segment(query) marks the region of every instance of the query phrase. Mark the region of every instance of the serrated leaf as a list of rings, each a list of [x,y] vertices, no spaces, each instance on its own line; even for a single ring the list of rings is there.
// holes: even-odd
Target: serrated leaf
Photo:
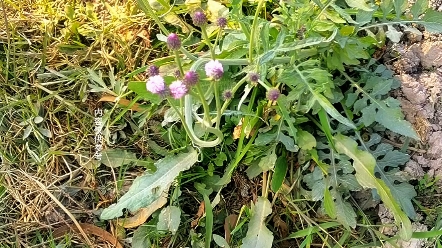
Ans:
[[[417,134],[412,126],[409,122],[405,120],[401,110],[398,105],[394,105],[388,108],[385,104],[381,104],[376,115],[376,121],[385,127],[392,131],[397,133],[414,139],[419,140],[419,138]]]
[[[107,149],[102,151],[102,157],[101,162],[105,165],[112,168],[116,168],[121,166],[125,164],[128,164],[137,160],[136,157],[135,153],[130,152],[126,150],[120,149]]]
[[[350,203],[344,201],[341,196],[337,193],[335,201],[336,210],[337,220],[346,227],[350,227],[355,228],[357,223],[356,218],[357,216],[352,207]]]
[[[123,215],[123,209],[127,209],[132,212],[149,205],[159,198],[164,190],[168,189],[170,185],[180,172],[189,169],[193,164],[197,162],[198,156],[197,152],[194,150],[190,152],[166,157],[155,164],[157,171],[152,174],[146,174],[136,178],[133,183],[128,192],[120,198],[118,202],[104,209],[100,217],[102,219],[112,219]]]
[[[275,164],[275,169],[273,174],[271,184],[271,188],[273,192],[277,192],[280,188],[282,185],[286,175],[287,171],[287,166],[288,168],[287,162],[287,158],[283,156],[278,157]]]
[[[385,33],[388,38],[394,43],[396,43],[400,42],[401,36],[402,38],[403,33],[396,30],[392,25],[388,25],[388,31],[386,32]]]
[[[351,7],[359,9],[366,11],[370,11],[373,9],[368,5],[366,0],[346,0],[346,3]]]
[[[429,1],[427,0],[417,0],[413,5],[410,10],[412,14],[414,19],[418,19],[419,16],[425,12],[428,8]]]
[[[297,131],[293,124],[290,120],[290,115],[287,109],[288,106],[290,106],[290,104],[287,100],[286,96],[282,95],[278,98],[277,104],[278,102],[278,106],[284,121],[288,124],[289,128],[289,135],[295,138],[296,137],[296,133]]]
[[[315,167],[314,171],[304,176],[303,180],[311,190],[311,197],[313,201],[318,201],[323,199],[324,197],[324,193],[326,186],[324,182],[324,177],[323,173],[319,167]]]
[[[287,43],[275,49],[276,52],[286,52],[298,50],[304,48],[311,46],[318,45],[322,43],[327,43],[332,41],[335,37],[337,33],[338,29],[336,28],[335,28],[329,38],[323,37],[311,37],[306,39],[295,41],[291,43]]]
[[[353,111],[355,114],[362,113],[362,118],[360,119],[365,125],[373,123],[375,121],[394,132],[415,139],[419,139],[411,124],[405,120],[401,110],[399,101],[391,97],[384,99],[390,89],[392,89],[394,81],[390,76],[374,76],[371,74],[367,73],[362,75],[365,80],[365,85],[362,87],[355,83],[352,84],[356,89],[356,94],[348,94],[348,97],[346,101],[347,106],[351,107],[351,102],[358,97],[359,92],[363,93],[364,97],[354,102]]]
[[[272,210],[270,201],[263,197],[258,197],[256,204],[251,206],[253,206],[252,212],[252,216],[248,225],[248,230],[246,236],[243,240],[242,248],[271,248],[273,241],[273,235],[271,231],[265,226],[265,220],[267,216],[271,214]]]
[[[424,25],[427,31],[431,33],[442,33],[442,12],[439,12],[432,9],[428,9],[425,14],[424,19],[423,17],[424,22],[421,24]]]
[[[395,200],[385,182],[375,177],[374,172],[376,164],[375,158],[370,153],[366,151],[359,150],[356,142],[350,138],[340,134],[334,137],[335,141],[335,145],[338,152],[346,155],[353,159],[353,166],[356,172],[356,178],[362,187],[376,189],[385,205],[391,210],[394,216],[396,223],[401,226],[400,231],[400,236],[405,240],[409,240],[412,234],[411,223],[407,216],[401,209]]]
[[[178,207],[174,206],[168,206],[161,211],[158,217],[159,220],[157,224],[157,230],[166,230],[170,231],[174,236],[176,232],[177,231],[181,221],[180,222],[181,211]]]
[[[386,184],[389,188],[395,200],[398,201],[403,210],[411,219],[415,219],[416,213],[412,203],[412,200],[417,194],[413,186],[406,182],[396,183],[402,179],[394,174],[399,171],[399,167],[409,161],[409,155],[393,149],[393,145],[382,143],[377,146],[375,150],[370,150],[370,151],[377,161],[375,173],[379,173],[380,177]],[[373,134],[369,141],[365,143],[367,147],[374,145],[380,141],[381,137],[377,134]],[[379,157],[383,157],[380,160]]]
[[[297,136],[298,138],[298,145],[301,149],[306,150],[310,150],[314,148],[312,147],[316,147],[316,140],[314,136],[308,132],[303,130],[298,130]]]

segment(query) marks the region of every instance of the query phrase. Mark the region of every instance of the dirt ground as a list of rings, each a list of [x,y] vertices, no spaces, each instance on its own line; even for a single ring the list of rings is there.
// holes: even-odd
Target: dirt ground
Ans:
[[[404,170],[412,180],[421,181],[426,174],[430,181],[436,179],[434,190],[437,191],[418,199],[423,204],[430,208],[441,204],[437,197],[442,191],[442,72],[442,35],[430,34],[424,31],[422,35],[410,33],[404,35],[403,42],[391,45],[389,53],[384,57],[384,61],[402,83],[401,88],[394,93],[395,97],[400,100],[405,117],[414,127],[421,139],[420,141],[413,141],[409,144],[412,149],[407,150],[411,157]],[[417,220],[413,225],[414,231],[426,231],[431,229],[426,213],[418,216]],[[412,240],[408,242],[401,241],[396,244],[400,247],[407,248],[434,247],[423,240]],[[393,223],[393,218],[381,203],[378,214],[383,223]],[[438,0],[431,3],[431,7],[442,12],[442,1]],[[397,140],[401,145],[405,142],[404,138],[397,137],[393,134],[388,134],[389,139]],[[395,230],[382,230],[386,234],[394,234]]]

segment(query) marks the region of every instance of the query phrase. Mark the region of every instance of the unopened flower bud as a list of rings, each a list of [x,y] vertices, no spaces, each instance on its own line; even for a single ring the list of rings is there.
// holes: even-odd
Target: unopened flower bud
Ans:
[[[199,80],[199,75],[194,71],[189,71],[185,73],[184,80],[183,80],[186,85],[189,86],[193,86],[197,84]]]
[[[280,94],[279,90],[277,88],[274,88],[270,89],[267,93],[267,99],[272,101],[276,101],[279,98]]]
[[[147,74],[151,77],[158,75],[159,75],[159,68],[157,66],[153,65],[152,65],[148,67],[147,70]]]
[[[167,45],[170,50],[175,51],[180,49],[181,45],[181,41],[177,34],[173,33],[171,33],[167,38]]]
[[[232,91],[230,90],[225,90],[222,94],[222,96],[225,101],[228,100],[232,99],[233,95]]]
[[[206,23],[207,25],[207,18],[203,11],[197,11],[195,12],[194,12],[192,16],[192,20],[194,25],[200,27],[205,25]]]
[[[219,17],[217,20],[217,25],[222,29],[226,27],[227,25],[227,19],[224,17]]]

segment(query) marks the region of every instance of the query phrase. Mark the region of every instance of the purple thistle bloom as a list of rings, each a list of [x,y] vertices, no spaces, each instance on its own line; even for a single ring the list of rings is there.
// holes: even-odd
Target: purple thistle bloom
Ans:
[[[231,90],[225,90],[222,94],[223,99],[226,101],[226,100],[230,100],[233,96],[233,94]]]
[[[188,90],[185,84],[181,81],[178,80],[173,82],[172,83],[169,87],[171,96],[176,99],[180,99],[181,98],[185,95],[187,94]]]
[[[280,93],[278,89],[277,88],[274,88],[270,89],[267,93],[267,99],[272,101],[276,101],[280,95]]]
[[[214,80],[219,80],[223,75],[223,67],[221,63],[217,60],[212,60],[207,63],[206,62],[205,69],[206,75]]]
[[[207,24],[207,19],[206,15],[202,12],[200,11],[196,11],[192,16],[192,20],[194,25],[200,27],[204,26],[203,25]]]
[[[170,50],[175,51],[180,49],[181,45],[181,41],[177,34],[173,33],[171,33],[167,38],[167,45]]]
[[[227,19],[224,17],[219,17],[217,20],[217,25],[222,29],[226,27],[227,25]]]
[[[156,75],[149,78],[146,84],[146,89],[150,92],[155,94],[164,95],[166,91],[166,88],[164,80],[160,75]]]
[[[249,80],[254,83],[258,82],[259,78],[260,77],[258,73],[254,72],[250,72],[252,73],[249,73]]]
[[[186,85],[190,87],[191,86],[193,86],[197,84],[199,80],[199,75],[194,71],[189,71],[185,73],[184,80],[183,80]]]
[[[152,65],[148,67],[147,70],[147,74],[151,77],[158,75],[159,75],[159,68],[157,66],[153,65]]]

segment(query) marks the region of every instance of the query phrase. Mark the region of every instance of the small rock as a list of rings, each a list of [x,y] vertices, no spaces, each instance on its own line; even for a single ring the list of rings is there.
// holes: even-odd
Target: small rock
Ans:
[[[421,48],[421,50],[419,56],[420,57],[422,66],[427,69],[431,69],[433,67],[441,67],[442,65],[442,41],[437,41],[433,42],[426,42],[422,43]]]
[[[440,131],[436,132],[433,132],[428,141],[429,146],[428,153],[427,153],[430,157],[435,158],[437,158],[441,156],[442,152],[442,132]]]

